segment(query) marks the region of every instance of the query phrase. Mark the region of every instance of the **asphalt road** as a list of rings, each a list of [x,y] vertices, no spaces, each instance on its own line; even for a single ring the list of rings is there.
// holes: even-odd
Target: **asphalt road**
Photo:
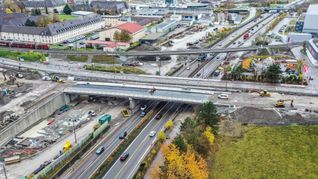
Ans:
[[[149,137],[150,131],[155,131],[157,133],[162,130],[167,120],[169,120],[179,107],[180,105],[169,103],[163,108],[162,112],[163,116],[160,120],[152,119],[148,124],[142,131],[129,146],[124,152],[129,153],[129,157],[124,161],[117,160],[114,164],[104,176],[103,179],[127,179],[132,178],[134,174],[138,168],[142,160],[150,149],[156,140],[156,136],[154,137]]]
[[[62,178],[76,179],[81,178],[89,178],[98,168],[104,161],[113,151],[121,142],[122,141],[118,138],[120,134],[127,130],[128,136],[140,121],[141,117],[140,116],[140,112],[138,111],[130,117],[123,122],[120,126],[112,126],[111,129],[114,128],[116,129],[108,131],[108,135],[100,141],[88,152],[76,163],[72,167],[71,171],[65,172]],[[96,151],[101,146],[105,146],[105,151],[101,154],[100,155],[96,155]],[[154,108],[158,103],[156,102],[147,102],[146,104],[148,105],[150,109]]]
[[[117,97],[127,98],[131,97],[135,99],[159,100],[171,101],[175,102],[194,103],[202,103],[206,102],[210,100],[210,95],[206,94],[198,93],[191,91],[184,90],[180,91],[166,90],[162,89],[158,89],[152,94],[147,91],[151,88],[128,87],[126,85],[125,87],[113,86],[99,85],[87,84],[81,85],[79,84],[74,86],[66,88],[63,92],[74,94],[98,95],[114,96]]]

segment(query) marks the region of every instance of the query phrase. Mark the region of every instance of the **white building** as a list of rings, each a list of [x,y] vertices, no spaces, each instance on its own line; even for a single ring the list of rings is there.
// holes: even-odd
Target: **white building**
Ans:
[[[306,14],[304,23],[303,32],[306,33],[310,33],[318,35],[318,4],[311,4],[308,9]]]
[[[87,17],[83,19],[78,19],[51,24],[46,27],[32,27],[24,26],[4,25],[0,26],[0,36],[1,40],[7,40],[19,42],[30,42],[35,43],[54,44],[59,43],[71,38],[89,33],[94,31],[99,30],[105,27],[104,21],[99,16]]]
[[[66,1],[64,0],[24,0],[22,1],[21,1],[27,11],[30,12],[33,10],[37,9],[41,10],[42,15],[43,14],[47,12],[46,11],[50,14],[50,13],[61,12],[63,11],[65,4],[66,6]]]

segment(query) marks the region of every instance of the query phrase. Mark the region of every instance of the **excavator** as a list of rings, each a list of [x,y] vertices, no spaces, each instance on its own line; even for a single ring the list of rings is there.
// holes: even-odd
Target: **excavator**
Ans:
[[[259,92],[259,95],[262,97],[270,97],[271,95],[267,90],[263,90]]]
[[[291,99],[280,99],[276,101],[275,107],[280,108],[284,108],[285,106],[285,102],[290,101],[290,106],[293,107],[294,107],[293,102],[295,102]]]

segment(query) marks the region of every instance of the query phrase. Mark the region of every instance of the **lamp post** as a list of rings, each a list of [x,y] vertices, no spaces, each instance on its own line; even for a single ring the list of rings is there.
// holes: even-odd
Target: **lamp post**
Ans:
[[[77,143],[77,138],[76,133],[75,122],[78,121],[74,118],[70,119],[70,120],[72,123],[73,132],[75,143],[76,145]]]

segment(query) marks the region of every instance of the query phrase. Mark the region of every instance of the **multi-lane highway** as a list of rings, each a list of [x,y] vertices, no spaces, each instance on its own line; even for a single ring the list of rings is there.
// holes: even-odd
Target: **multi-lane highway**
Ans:
[[[150,138],[149,134],[151,131],[155,131],[157,133],[163,129],[164,125],[177,111],[181,105],[171,103],[167,103],[161,111],[162,117],[158,121],[155,116],[142,131],[129,146],[125,151],[125,153],[129,153],[129,157],[125,161],[117,160],[114,164],[104,176],[103,179],[127,179],[132,178],[134,174],[138,168],[142,160],[151,148],[153,143],[157,140],[156,136]]]
[[[138,124],[142,118],[139,111],[138,111],[127,119],[121,124],[118,126],[111,126],[117,130],[110,130],[106,137],[100,141],[89,151],[83,156],[82,156],[80,160],[72,166],[72,168],[65,172],[61,178],[75,179],[82,178],[89,178],[110,155],[120,144],[123,141],[118,138],[123,132],[127,131],[128,136]],[[149,105],[149,109],[155,108],[158,103],[156,102],[148,102],[144,104]],[[102,154],[96,155],[95,151],[102,146],[104,146],[105,150]]]

